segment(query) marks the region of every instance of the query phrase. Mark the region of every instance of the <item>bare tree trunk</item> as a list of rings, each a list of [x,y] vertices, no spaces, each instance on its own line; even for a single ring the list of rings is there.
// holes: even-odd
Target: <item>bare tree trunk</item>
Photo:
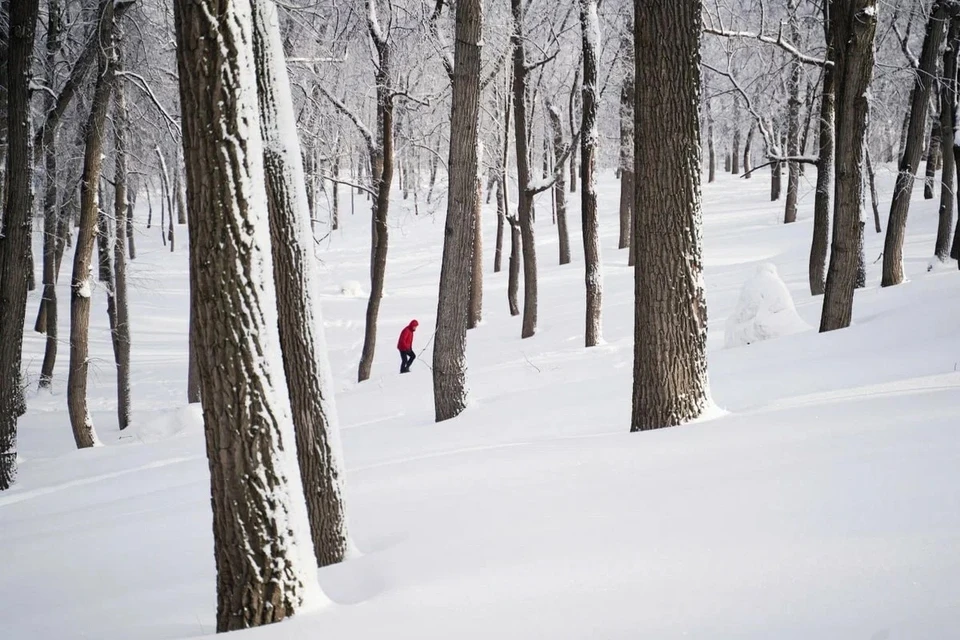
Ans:
[[[523,28],[523,0],[511,0],[513,19],[513,91],[518,184],[519,188],[518,216],[521,234],[524,284],[524,299],[521,338],[529,338],[536,334],[538,311],[538,286],[536,249],[533,214],[533,194],[530,189],[531,185],[530,156],[528,146],[528,131],[526,96],[527,92],[527,76],[528,70],[525,53],[525,40]]]
[[[98,72],[90,114],[85,130],[84,170],[81,185],[80,229],[77,240],[71,285],[71,312],[70,359],[68,381],[68,410],[77,448],[93,447],[99,444],[87,404],[87,373],[89,362],[89,327],[93,245],[99,211],[98,188],[102,172],[103,156],[103,131],[115,77],[114,26],[113,0],[101,0],[98,12],[99,22],[96,28],[99,33]]]
[[[504,234],[504,228],[506,221],[506,213],[505,190],[504,186],[505,178],[501,177],[497,179],[496,193],[497,203],[497,227],[495,251],[494,262],[494,273],[500,272],[502,265],[502,253]]]
[[[521,233],[519,222],[515,216],[508,216],[507,220],[510,226],[511,236],[511,251],[509,256],[508,269],[508,298],[509,308],[511,316],[516,316],[520,314],[520,309],[518,303],[519,280],[521,253],[522,255]]]
[[[581,92],[580,83],[580,77],[582,66],[579,62],[576,66],[569,101],[568,115],[570,131],[572,135],[575,129],[576,119],[576,98],[580,96]],[[577,188],[578,178],[576,155],[572,153],[569,157],[570,187],[570,192],[576,192]]]
[[[108,292],[108,305],[115,307],[110,314],[113,346],[117,372],[118,406],[118,429],[123,430],[130,424],[132,410],[130,380],[130,336],[126,270],[127,248],[127,171],[126,167],[127,133],[129,122],[122,79],[116,83],[114,101],[114,121],[115,173],[114,182],[115,194],[114,211],[116,230],[113,249],[114,269],[112,290]],[[117,33],[118,41],[116,49],[118,69],[123,69],[122,42],[123,35],[118,26]]]
[[[558,174],[558,178],[554,184],[552,191],[554,197],[559,245],[559,265],[565,265],[571,261],[569,235],[566,212],[566,187],[565,172],[561,170]],[[555,162],[561,161],[565,151],[562,123],[559,110],[555,105],[547,104],[547,112],[553,136],[553,150]]]
[[[111,251],[112,241],[112,231],[109,218],[105,209],[107,200],[104,194],[102,177],[98,186],[97,203],[97,231],[98,281],[106,283],[109,290],[113,280],[112,257]]]
[[[714,122],[711,105],[708,99],[705,104],[707,124],[708,165],[708,182],[711,183],[715,181],[716,177],[716,158],[714,138]]]
[[[702,0],[681,0],[653,3],[635,0],[636,113],[635,138],[637,200],[634,211],[637,222],[636,239],[633,403],[631,432],[678,425],[700,416],[709,404],[706,355],[707,320],[702,278],[701,219],[701,172],[699,112],[701,84],[700,37],[702,26]]]
[[[478,172],[477,183],[477,190],[478,194],[474,204],[473,213],[473,253],[471,287],[468,322],[467,329],[477,328],[482,320],[483,284],[483,237],[482,214],[482,174]],[[478,140],[478,149],[482,149],[480,144]]]
[[[931,87],[936,70],[940,47],[945,36],[947,12],[947,6],[943,0],[936,0],[928,21],[918,72],[914,74],[915,82],[913,90],[908,134],[895,186],[885,238],[881,287],[900,284],[904,279],[902,256],[903,244],[913,185],[924,143],[923,136],[928,113]]]
[[[731,173],[735,175],[740,175],[741,157],[741,146],[740,109],[740,99],[738,95],[734,95],[734,130],[732,144],[732,160]]]
[[[0,223],[0,336],[0,490],[8,489],[15,481],[17,473],[17,420],[26,410],[21,372],[23,331],[25,322],[31,233],[30,217],[33,207],[32,181],[33,177],[30,102],[30,83],[32,76],[34,46],[39,0],[18,0],[12,4],[8,15],[10,39],[5,61],[7,80],[7,99],[6,120],[7,130],[6,181],[3,217]]]
[[[820,327],[821,332],[848,327],[851,321],[862,243],[861,213],[862,209],[863,162],[869,106],[868,90],[873,74],[877,0],[854,0],[847,2],[831,1],[832,23],[830,27],[836,85],[836,169],[833,238]]]
[[[934,198],[934,190],[936,171],[941,160],[940,153],[940,146],[941,136],[939,112],[931,114],[932,123],[929,141],[926,154],[924,188],[924,198],[929,200]],[[937,95],[939,91],[931,90],[932,98],[935,102],[939,102]]]
[[[770,197],[771,201],[777,201],[780,199],[782,190],[782,164],[780,161],[776,161],[770,164],[771,170],[771,193]]]
[[[181,178],[182,170],[180,164],[179,155],[175,155],[176,163],[174,170],[174,193],[176,200],[176,206],[178,215],[177,219],[177,223],[181,225],[185,225],[187,212],[186,210],[184,189],[186,189]],[[171,233],[171,246],[173,242],[172,233]]]
[[[833,188],[835,105],[835,69],[833,65],[823,68],[822,92],[818,130],[819,156],[817,166],[818,173],[815,191],[813,233],[809,263],[809,283],[811,294],[815,296],[824,294],[826,281],[826,264],[829,246],[831,202],[831,192]],[[823,6],[823,26],[828,60],[834,61],[835,55],[833,50],[830,29],[830,6],[833,0],[828,0]]]
[[[879,205],[879,199],[876,187],[875,178],[875,173],[868,144],[866,145],[864,150],[869,187],[871,195],[871,200],[874,217],[875,229],[876,233],[882,233],[880,218]]]
[[[58,316],[56,286],[57,276],[57,245],[60,239],[59,226],[61,217],[58,196],[57,136],[55,130],[45,143],[43,152],[45,165],[43,264],[43,275],[44,291],[35,328],[37,332],[46,334],[44,357],[39,382],[39,388],[51,389],[53,373],[58,349]],[[56,75],[55,70],[56,57],[60,48],[61,10],[59,0],[50,0],[48,4],[48,15],[46,45],[47,61],[47,87],[54,86]],[[54,97],[48,95],[44,103],[47,111],[54,107]]]
[[[943,75],[940,93],[940,120],[941,146],[943,163],[939,209],[939,222],[934,254],[942,262],[948,260],[954,213],[955,158],[953,152],[955,128],[953,107],[957,97],[957,58],[960,45],[960,19],[954,18],[951,22],[943,62]]]
[[[197,311],[198,303],[195,298],[196,292],[195,274],[191,270],[190,279],[189,304],[190,305],[188,331],[188,364],[187,397],[189,404],[202,403],[198,358],[197,353],[199,346]]]
[[[254,48],[261,119],[260,126],[264,141],[264,162],[268,201],[281,347],[296,437],[298,459],[312,535],[314,552],[321,567],[337,563],[345,558],[349,545],[342,489],[344,475],[338,422],[319,301],[319,281],[312,251],[313,243],[302,158],[296,130],[284,127],[284,123],[296,121],[280,36],[278,15],[272,2],[254,3]]]
[[[743,156],[743,165],[744,177],[748,179],[752,178],[751,157],[752,147],[752,143],[756,130],[756,123],[753,123],[748,133],[744,147]]]
[[[378,125],[376,154],[372,158],[372,167],[377,196],[373,208],[373,220],[374,240],[371,259],[371,290],[366,311],[364,339],[358,373],[358,381],[362,382],[370,377],[375,350],[379,310],[384,288],[388,246],[388,231],[387,220],[394,169],[394,96],[391,86],[391,47],[376,15],[375,0],[367,0],[368,14],[368,29],[378,54],[379,63],[376,76]]]
[[[428,204],[431,202],[433,191],[434,191],[438,168],[440,147],[440,139],[438,138],[434,152],[431,156],[430,167],[430,173],[427,196],[426,200]]]
[[[339,190],[339,185],[335,180],[330,187],[332,195],[331,216],[331,230],[335,231],[339,229],[340,225],[339,221],[340,215]],[[332,166],[332,171],[334,179],[339,181],[340,171],[340,159],[339,149]]]
[[[628,72],[623,82],[620,99],[620,149],[619,164],[621,175],[619,209],[619,236],[618,249],[628,248],[632,241],[632,205],[634,197],[633,146],[633,138],[634,100],[635,88],[632,70]],[[629,60],[632,65],[632,51]]]
[[[512,98],[511,83],[511,67],[507,65],[505,71],[505,81],[503,109],[504,115],[503,136],[500,160],[501,165],[497,188],[497,210],[498,222],[494,264],[494,273],[501,271],[503,250],[504,229],[509,213],[509,196],[508,192],[509,182],[509,144],[511,124]]]
[[[135,260],[137,255],[134,238],[134,210],[137,196],[136,183],[132,185],[128,184],[128,200],[126,214],[126,226],[128,254],[130,260]]]
[[[203,0],[193,3],[175,2],[181,106],[184,124],[183,149],[187,171],[191,268],[196,286],[198,358],[213,510],[214,551],[217,570],[217,632],[223,632],[278,622],[319,601],[320,595],[315,576],[316,559],[311,549],[301,481],[296,472],[290,406],[285,388],[277,326],[261,138],[255,125],[258,119],[251,33],[251,8],[248,0],[228,0],[226,12],[215,0]],[[242,340],[225,340],[222,336],[244,336]],[[210,83],[208,78],[223,78],[224,82]]]
[[[480,203],[480,186],[478,174],[478,134],[483,10],[482,0],[459,0],[456,6],[456,27],[450,125],[450,143],[448,160],[449,184],[433,360],[433,381],[436,421],[440,422],[457,416],[466,408],[468,396],[466,381],[466,338],[473,272],[476,213]]]
[[[787,153],[788,157],[796,157],[800,155],[800,86],[802,75],[801,61],[794,55],[789,63],[790,71],[788,81],[788,96]],[[785,206],[784,222],[788,224],[796,221],[800,171],[800,164],[795,161],[787,161],[788,174],[787,195]],[[800,0],[788,0],[787,4],[788,18],[788,29],[792,42],[800,42],[799,18],[798,13]]]
[[[599,74],[598,70],[600,39],[600,26],[597,11],[597,0],[579,0],[582,41],[583,77],[582,102],[581,165],[582,176],[581,201],[582,232],[584,251],[586,302],[585,329],[585,347],[597,346],[602,340],[602,298],[603,278],[600,245],[596,187],[596,158],[599,133],[597,122]]]

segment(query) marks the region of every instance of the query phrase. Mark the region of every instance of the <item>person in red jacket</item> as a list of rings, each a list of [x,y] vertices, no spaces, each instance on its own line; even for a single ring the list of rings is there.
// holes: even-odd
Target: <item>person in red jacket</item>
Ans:
[[[401,332],[398,341],[397,347],[401,356],[401,364],[400,373],[408,373],[411,365],[416,358],[416,356],[412,348],[413,343],[414,333],[418,326],[418,321],[414,318]]]

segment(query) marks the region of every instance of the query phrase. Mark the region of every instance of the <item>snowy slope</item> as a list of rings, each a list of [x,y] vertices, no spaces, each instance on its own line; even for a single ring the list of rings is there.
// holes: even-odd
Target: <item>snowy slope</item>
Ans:
[[[366,298],[353,295],[368,274],[368,210],[360,195],[343,228],[322,243],[323,305],[343,427],[349,516],[361,557],[319,572],[329,603],[324,609],[240,636],[268,640],[309,637],[378,638],[778,638],[911,639],[956,637],[960,611],[960,447],[955,424],[960,402],[960,273],[952,269],[927,270],[936,228],[936,204],[915,198],[905,253],[908,284],[879,290],[881,236],[867,231],[868,288],[857,293],[853,328],[821,336],[810,330],[748,346],[724,349],[724,328],[745,283],[763,262],[774,264],[807,325],[818,326],[821,300],[809,297],[806,282],[814,177],[809,170],[804,181],[799,223],[780,225],[781,204],[768,202],[768,181],[724,176],[704,189],[711,384],[715,401],[727,413],[692,425],[642,434],[627,434],[632,364],[632,271],[616,245],[618,184],[606,174],[600,193],[605,268],[604,347],[583,349],[582,255],[579,234],[573,233],[574,264],[556,267],[557,242],[546,198],[538,205],[538,248],[541,265],[540,329],[536,338],[520,341],[520,320],[507,315],[505,273],[492,274],[493,210],[486,207],[484,325],[468,334],[472,407],[455,421],[433,424],[429,345],[410,376],[397,376],[396,334],[412,317],[421,321],[415,348],[427,346],[435,318],[443,206],[420,203],[420,216],[397,194],[391,229],[391,256],[373,379],[355,384]],[[0,638],[167,639],[213,634],[215,605],[209,489],[199,415],[185,404],[187,297],[185,241],[172,256],[159,243],[159,230],[139,228],[140,257],[132,264],[134,428],[121,436],[115,426],[115,391],[103,292],[95,289],[91,405],[104,448],[75,452],[65,408],[66,348],[63,344],[53,393],[32,397],[21,430],[22,470],[17,488],[0,495]],[[25,359],[33,375],[39,371],[43,339],[29,333]],[[888,204],[892,177],[886,171],[880,191]],[[570,220],[579,220],[579,194],[572,194]]]

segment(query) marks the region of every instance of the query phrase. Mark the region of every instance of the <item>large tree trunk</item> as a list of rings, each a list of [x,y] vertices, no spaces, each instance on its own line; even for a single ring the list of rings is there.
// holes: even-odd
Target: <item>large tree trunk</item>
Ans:
[[[561,169],[557,174],[557,179],[553,187],[553,192],[558,232],[559,248],[559,264],[564,265],[569,263],[571,259],[569,234],[566,210],[566,183],[565,172]],[[547,109],[547,114],[549,118],[553,140],[553,150],[555,163],[561,161],[565,151],[562,123],[559,110],[556,105],[548,104]]]
[[[924,131],[928,113],[931,87],[935,76],[939,51],[946,31],[947,5],[941,0],[936,0],[929,19],[920,60],[920,67],[914,75],[915,81],[912,97],[908,133],[895,185],[885,238],[883,257],[882,287],[900,284],[904,280],[902,253],[910,200],[924,142]]]
[[[433,357],[433,379],[436,422],[456,417],[466,408],[468,393],[466,383],[466,338],[474,255],[475,208],[480,197],[478,186],[478,130],[483,12],[482,0],[459,0],[456,6],[456,29],[450,124],[450,143],[448,159],[449,184]]]
[[[706,355],[707,319],[702,277],[701,221],[701,146],[698,112],[701,85],[700,46],[702,7],[701,0],[680,0],[654,3],[635,0],[636,113],[635,117],[636,235],[634,359],[633,400],[631,432],[676,425],[699,417],[709,404]]]
[[[600,246],[596,185],[596,158],[599,133],[597,122],[599,74],[598,70],[600,39],[600,27],[597,12],[597,0],[580,0],[580,19],[582,35],[583,80],[582,99],[581,168],[581,211],[584,254],[586,298],[585,333],[585,347],[597,346],[602,341],[602,299],[603,277]]]
[[[530,156],[528,146],[528,138],[529,132],[526,100],[528,71],[525,53],[525,38],[523,28],[523,0],[511,0],[513,19],[513,92],[518,185],[519,189],[518,216],[521,237],[524,284],[524,299],[521,338],[529,338],[536,334],[538,311],[538,283],[536,247],[533,214],[533,194],[530,189],[531,185]]]
[[[873,74],[877,0],[833,0],[830,7],[832,23],[830,27],[836,83],[836,169],[833,237],[820,328],[821,332],[844,328],[850,325],[862,245],[863,164],[869,106],[868,90]]]
[[[788,157],[796,157],[800,155],[800,110],[801,106],[800,89],[802,74],[801,61],[794,55],[790,63],[790,71],[788,81],[788,96],[787,153]],[[787,161],[788,179],[784,218],[784,223],[792,223],[796,221],[800,171],[800,164],[795,161]],[[787,5],[789,30],[791,41],[795,43],[800,42],[799,23],[799,0],[788,0]]]
[[[213,510],[214,553],[217,572],[217,632],[225,632],[281,621],[304,607],[315,606],[321,596],[315,578],[316,559],[312,553],[301,482],[295,466],[294,437],[280,354],[264,177],[262,140],[259,133],[251,29],[251,8],[248,0],[203,0],[174,3],[189,213],[190,265],[196,287],[197,350]]]
[[[40,388],[51,388],[58,347],[58,316],[56,286],[58,272],[57,265],[57,246],[60,240],[59,226],[61,217],[58,196],[59,191],[57,153],[57,138],[55,130],[43,148],[45,168],[43,261],[43,294],[35,330],[46,334],[45,349],[39,383]],[[47,63],[47,87],[55,87],[56,75],[56,59],[60,46],[61,12],[59,0],[51,0],[48,4],[48,15],[46,45]],[[55,106],[53,96],[47,95],[45,101],[47,112]]]
[[[103,161],[103,131],[114,81],[114,25],[113,0],[102,0],[97,13],[100,17],[97,29],[100,35],[100,46],[98,50],[98,74],[90,113],[85,130],[85,146],[83,175],[81,181],[81,205],[79,229],[76,245],[71,285],[71,312],[70,357],[67,400],[70,419],[76,443],[79,449],[99,445],[87,404],[87,391],[89,356],[89,327],[92,281],[92,258],[94,238],[99,214],[98,186],[101,178]]]
[[[826,263],[829,245],[831,202],[831,190],[833,186],[834,152],[835,90],[835,72],[834,65],[823,68],[822,92],[818,130],[819,156],[817,166],[818,173],[815,190],[813,232],[808,273],[811,294],[815,296],[824,294],[826,279]],[[830,20],[829,9],[831,0],[824,3],[823,13],[824,33],[827,51],[826,58],[832,61],[835,56],[831,47]]]
[[[633,213],[632,206],[634,195],[633,140],[634,99],[635,91],[633,73],[630,69],[623,81],[620,99],[620,145],[619,166],[621,175],[619,209],[619,234],[618,249],[628,248],[632,241],[632,219]],[[632,52],[629,61],[632,66]]]
[[[9,488],[15,480],[17,471],[17,420],[26,410],[21,372],[23,330],[25,321],[31,236],[32,188],[32,153],[30,103],[30,83],[32,75],[34,43],[38,13],[38,0],[17,0],[12,6],[8,17],[11,36],[6,54],[7,90],[7,138],[5,206],[0,224],[0,241],[0,491]]]
[[[482,175],[479,170],[481,163],[478,162],[477,191],[477,197],[474,203],[473,212],[473,249],[472,272],[469,308],[467,328],[472,329],[478,327],[482,320],[483,284],[483,237],[482,214]],[[478,140],[478,154],[482,149],[481,144]]]
[[[939,222],[934,254],[942,263],[949,258],[954,212],[955,160],[953,150],[955,132],[954,113],[954,105],[957,95],[957,58],[960,45],[960,18],[955,18],[951,21],[943,65],[943,76],[940,93],[940,132],[942,137],[941,144],[943,162],[939,211]]]
[[[391,85],[391,53],[390,44],[383,33],[376,16],[374,0],[367,0],[370,23],[368,27],[378,53],[379,63],[376,77],[378,126],[376,148],[371,158],[373,182],[377,194],[372,206],[371,288],[366,311],[364,340],[358,371],[358,381],[362,382],[370,378],[375,351],[379,311],[384,289],[388,247],[388,233],[387,218],[394,172],[394,97]]]
[[[321,567],[342,561],[348,552],[348,538],[342,487],[344,477],[337,414],[319,300],[320,294],[319,279],[313,254],[313,243],[302,158],[296,129],[286,125],[296,121],[283,52],[276,9],[272,2],[253,3],[254,19],[254,48],[261,119],[260,126],[264,141],[264,162],[268,199],[280,339],[296,438],[300,473],[305,495],[315,555]]]
[[[109,311],[113,347],[117,371],[118,417],[119,430],[124,430],[131,422],[130,358],[130,336],[126,270],[127,250],[126,246],[127,232],[127,171],[126,167],[127,133],[129,122],[122,79],[115,86],[114,117],[115,168],[114,185],[115,192],[114,211],[116,230],[113,249],[113,287],[108,293],[108,305],[114,307]],[[122,45],[122,35],[118,27],[117,68],[123,69]]]

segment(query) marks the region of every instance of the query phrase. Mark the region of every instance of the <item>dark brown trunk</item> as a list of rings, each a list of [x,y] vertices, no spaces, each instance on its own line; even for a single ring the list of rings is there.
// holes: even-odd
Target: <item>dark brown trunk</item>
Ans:
[[[801,61],[794,55],[789,63],[788,94],[787,140],[786,149],[787,157],[796,157],[800,155],[800,110],[801,106],[800,87],[802,76]],[[787,194],[784,213],[784,223],[788,224],[796,221],[800,172],[800,164],[795,161],[787,161],[788,174],[787,187]],[[788,32],[792,42],[800,42],[799,23],[799,0],[788,0],[787,4],[788,18]]]
[[[620,148],[619,165],[621,173],[619,209],[619,230],[618,249],[629,248],[632,239],[632,205],[634,197],[633,158],[633,139],[634,99],[635,89],[632,71],[628,73],[623,84],[620,99]],[[632,52],[630,61],[632,65]]]
[[[928,113],[931,87],[935,76],[939,51],[945,35],[947,18],[947,4],[942,0],[936,0],[928,22],[918,69],[914,76],[915,80],[910,111],[909,127],[896,181],[885,238],[883,257],[883,269],[881,285],[885,287],[899,284],[904,280],[902,253],[910,200],[924,142],[923,136]]]
[[[819,154],[817,166],[818,172],[815,190],[813,231],[808,274],[811,294],[815,296],[824,294],[826,279],[826,264],[829,246],[831,203],[831,191],[833,187],[835,106],[835,71],[832,65],[824,68],[823,72],[822,93],[818,126],[818,138]],[[832,0],[824,3],[823,27],[827,53],[826,59],[833,61],[835,57],[831,44],[829,7]]]
[[[822,332],[848,327],[851,321],[854,297],[862,248],[862,228],[861,223],[864,149],[866,142],[867,118],[869,110],[868,90],[873,74],[877,0],[832,0],[831,5],[831,44],[834,55],[836,88],[836,168],[833,237],[820,328]]]
[[[559,244],[559,265],[565,265],[571,261],[569,235],[566,209],[566,173],[561,169],[557,174],[558,177],[552,189],[554,201]],[[559,109],[555,105],[547,104],[547,113],[550,122],[553,139],[553,147],[554,161],[558,162],[562,159],[565,149],[562,125]]]
[[[934,254],[942,263],[948,259],[953,226],[954,208],[955,160],[953,152],[955,131],[954,110],[957,88],[957,58],[960,45],[960,18],[955,18],[951,21],[943,63],[943,75],[940,94],[940,121],[941,145],[943,162],[938,221],[938,229]]]
[[[452,89],[450,125],[450,143],[448,159],[449,183],[439,290],[432,372],[436,422],[455,418],[466,408],[468,397],[466,382],[466,338],[470,309],[475,243],[476,210],[480,204],[479,162],[477,145],[478,135],[483,7],[482,0],[459,0],[456,6],[454,68],[452,76]]]
[[[519,223],[515,216],[508,216],[507,220],[510,226],[511,240],[511,249],[508,262],[508,303],[511,316],[516,316],[520,314],[520,309],[518,303],[520,264],[522,256],[522,248],[521,233]]]
[[[753,123],[748,133],[744,147],[743,156],[743,167],[744,177],[748,179],[752,178],[751,157],[752,147],[752,143],[756,130],[756,123]]]
[[[931,115],[933,121],[925,160],[924,193],[924,199],[929,200],[934,198],[934,190],[936,173],[938,166],[942,161],[940,151],[941,137],[939,111]],[[938,91],[931,91],[932,99],[938,103]]]
[[[113,250],[113,287],[108,293],[108,305],[113,307],[110,315],[112,340],[117,372],[118,424],[121,431],[131,423],[132,406],[130,382],[130,335],[126,269],[127,251],[127,171],[126,167],[128,116],[123,83],[121,79],[115,86],[113,131],[114,135],[115,168],[114,181],[114,213],[116,229]],[[117,60],[117,69],[123,69],[122,42],[123,35],[118,27]]]

